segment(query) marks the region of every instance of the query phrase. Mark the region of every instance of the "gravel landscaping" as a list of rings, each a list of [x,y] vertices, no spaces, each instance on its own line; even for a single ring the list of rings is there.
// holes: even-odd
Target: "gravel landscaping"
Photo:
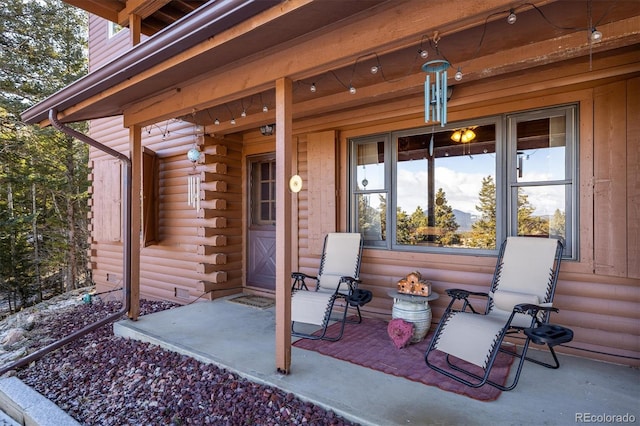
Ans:
[[[25,383],[49,399],[82,424],[91,425],[178,425],[186,424],[243,425],[352,425],[352,423],[318,406],[301,400],[294,395],[268,386],[251,382],[225,370],[161,348],[150,344],[114,336],[111,323],[57,350],[13,373]],[[59,309],[36,310],[22,315],[22,322],[10,317],[1,322],[14,326],[10,331],[4,326],[3,352],[20,345],[30,353],[51,342],[119,310],[122,304],[116,302],[102,302],[98,300],[91,304],[75,303]],[[141,315],[175,307],[172,303],[141,300]],[[7,341],[6,335],[15,334],[20,322],[31,324],[12,342]]]

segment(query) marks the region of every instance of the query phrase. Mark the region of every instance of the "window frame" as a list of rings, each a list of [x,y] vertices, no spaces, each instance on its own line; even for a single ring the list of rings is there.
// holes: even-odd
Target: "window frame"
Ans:
[[[373,244],[365,239],[364,246],[368,248],[404,252],[414,252],[484,256],[497,254],[501,243],[508,235],[517,235],[517,207],[518,197],[513,195],[514,188],[521,187],[564,185],[569,188],[566,192],[565,227],[565,235],[569,236],[565,242],[565,253],[563,257],[570,260],[578,260],[579,222],[579,164],[579,106],[574,103],[518,112],[508,113],[452,123],[445,126],[433,125],[350,138],[348,142],[349,161],[348,176],[349,205],[347,206],[349,226],[353,232],[358,232],[358,195],[366,193],[385,193],[387,198],[386,211],[386,240]],[[496,240],[494,249],[422,246],[396,243],[397,221],[396,213],[397,203],[397,185],[398,137],[450,131],[454,129],[489,124],[495,124],[495,167],[494,172],[496,191]],[[516,174],[517,150],[517,139],[514,134],[518,122],[561,115],[558,113],[564,113],[566,122],[565,157],[565,179],[539,182],[517,182]],[[384,141],[385,181],[384,190],[358,190],[356,185],[357,173],[357,145]]]

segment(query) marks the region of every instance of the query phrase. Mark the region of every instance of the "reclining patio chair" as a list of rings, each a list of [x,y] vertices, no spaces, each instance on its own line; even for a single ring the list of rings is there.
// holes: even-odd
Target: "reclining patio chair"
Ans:
[[[341,339],[346,322],[360,323],[362,319],[360,307],[369,302],[373,294],[367,290],[358,289],[360,264],[362,249],[362,239],[360,233],[328,233],[325,238],[318,276],[313,276],[300,272],[292,273],[293,284],[292,289],[291,331],[293,336],[314,339],[321,339],[335,341]],[[307,333],[296,330],[296,323],[302,323],[318,325],[322,327],[322,331],[318,333]],[[338,336],[327,336],[327,330],[332,320],[341,321],[341,328]],[[355,307],[357,312],[357,320],[348,320],[348,314],[349,307]],[[315,280],[315,286],[308,289],[306,280]]]
[[[550,313],[559,311],[552,304],[562,256],[563,243],[555,239],[530,237],[509,237],[501,246],[489,294],[456,289],[446,290],[451,300],[439,323],[425,355],[426,364],[432,369],[468,386],[477,387],[488,384],[502,390],[510,390],[516,387],[525,359],[550,368],[559,368],[559,362],[553,346],[573,340],[573,331],[560,326],[549,324]],[[501,385],[488,379],[499,351],[520,358],[516,373],[511,384]],[[526,356],[531,340],[536,344],[547,345],[554,361],[552,365]],[[524,341],[521,353],[501,347],[506,336],[523,333]],[[433,355],[436,350],[446,354],[448,370],[433,364]],[[486,305],[480,311],[471,306],[472,298],[480,298]],[[480,367],[484,373],[478,373],[478,369],[469,364]],[[470,363],[463,366],[460,360]]]

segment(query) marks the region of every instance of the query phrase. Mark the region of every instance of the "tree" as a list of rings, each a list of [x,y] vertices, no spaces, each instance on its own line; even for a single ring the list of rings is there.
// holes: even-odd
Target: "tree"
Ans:
[[[87,14],[58,0],[0,0],[0,139],[2,143],[0,150],[0,209],[0,225],[3,237],[0,241],[0,284],[7,295],[13,298],[13,308],[17,307],[17,297],[23,305],[34,294],[42,298],[42,283],[59,271],[67,278],[67,288],[75,287],[80,277],[88,276],[86,257],[88,236],[87,218],[88,208],[88,149],[85,145],[49,128],[45,129],[26,125],[20,121],[20,112],[45,98],[83,75],[87,73],[86,46]]]
[[[482,179],[482,183],[479,195],[479,205],[476,205],[476,210],[480,213],[480,217],[476,222],[472,224],[472,230],[469,238],[466,244],[473,247],[492,249],[496,248],[496,187],[492,176],[488,176]]]
[[[459,227],[452,208],[448,203],[445,193],[441,187],[436,194],[435,213],[435,220],[436,228],[440,230],[440,235],[436,236],[436,241],[445,246],[452,246],[460,243],[460,237],[456,232]]]

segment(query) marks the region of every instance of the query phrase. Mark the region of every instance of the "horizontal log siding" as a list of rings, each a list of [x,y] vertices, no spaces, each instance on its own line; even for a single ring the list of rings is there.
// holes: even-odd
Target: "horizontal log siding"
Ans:
[[[577,262],[564,261],[556,290],[555,305],[561,312],[552,316],[552,321],[572,328],[575,336],[572,342],[558,349],[564,353],[636,366],[640,364],[640,282],[637,278],[638,264],[638,202],[629,204],[626,200],[638,199],[638,118],[640,114],[638,103],[638,77],[589,89],[580,88],[578,92],[546,98],[558,103],[581,100],[580,178],[582,211],[596,210],[595,219],[589,214],[581,216],[581,260]],[[391,319],[392,300],[387,293],[396,288],[397,281],[411,271],[418,270],[432,283],[434,291],[441,295],[440,299],[431,303],[434,325],[440,319],[448,302],[445,290],[451,288],[463,288],[475,291],[488,291],[495,265],[495,257],[441,255],[364,249],[361,271],[362,287],[373,291],[374,299],[362,309],[365,315]],[[317,273],[320,261],[319,253],[310,253],[307,228],[309,215],[321,213],[309,211],[308,194],[304,185],[298,196],[298,270],[312,274]],[[598,180],[598,172],[606,175],[607,185],[617,185],[618,189],[613,199],[606,191],[593,197],[592,179]],[[305,182],[310,178],[305,138],[300,136],[298,172]],[[390,130],[377,124],[357,130],[350,128],[349,135],[366,134]],[[346,171],[343,167],[340,211],[346,212]],[[518,101],[521,109],[538,107],[542,97],[539,93],[530,107],[525,100]],[[607,220],[608,212],[615,211],[616,224]],[[615,228],[615,236],[607,234],[606,227]],[[344,218],[341,229],[347,229]],[[611,153],[612,149],[626,154]],[[614,269],[605,265],[618,264]],[[346,137],[341,142],[346,145]],[[313,131],[321,130],[314,126]]]
[[[208,138],[200,148],[204,154],[205,164],[197,164],[198,173],[208,172],[201,185],[201,195],[206,191],[210,199],[201,201],[201,209],[207,209],[207,214],[199,213],[187,205],[187,176],[194,171],[192,164],[186,157],[187,150],[194,146],[196,140],[194,125],[181,121],[171,121],[143,128],[142,135],[143,145],[156,153],[160,160],[159,185],[159,243],[141,249],[140,268],[140,292],[142,298],[171,300],[180,303],[187,303],[199,297],[209,299],[241,291],[243,258],[242,241],[242,223],[241,144]],[[90,253],[94,280],[100,293],[122,286],[122,243],[107,243],[93,240]],[[120,117],[91,121],[90,135],[98,141],[124,153],[129,153],[128,129],[122,129],[122,121]],[[91,160],[108,159],[108,155],[91,148]],[[213,210],[216,200],[225,200],[225,210]],[[215,227],[216,219],[221,217],[225,218],[226,224],[223,228]],[[226,165],[226,172],[222,174],[214,173],[220,163]],[[226,155],[216,155],[216,146],[225,146]],[[219,254],[225,255],[224,264],[215,264]],[[199,246],[211,246],[205,251],[199,254]],[[227,189],[223,192],[215,190],[224,185]],[[203,291],[214,290],[203,296]],[[91,188],[94,193],[100,188]],[[222,186],[215,182],[226,182]]]

